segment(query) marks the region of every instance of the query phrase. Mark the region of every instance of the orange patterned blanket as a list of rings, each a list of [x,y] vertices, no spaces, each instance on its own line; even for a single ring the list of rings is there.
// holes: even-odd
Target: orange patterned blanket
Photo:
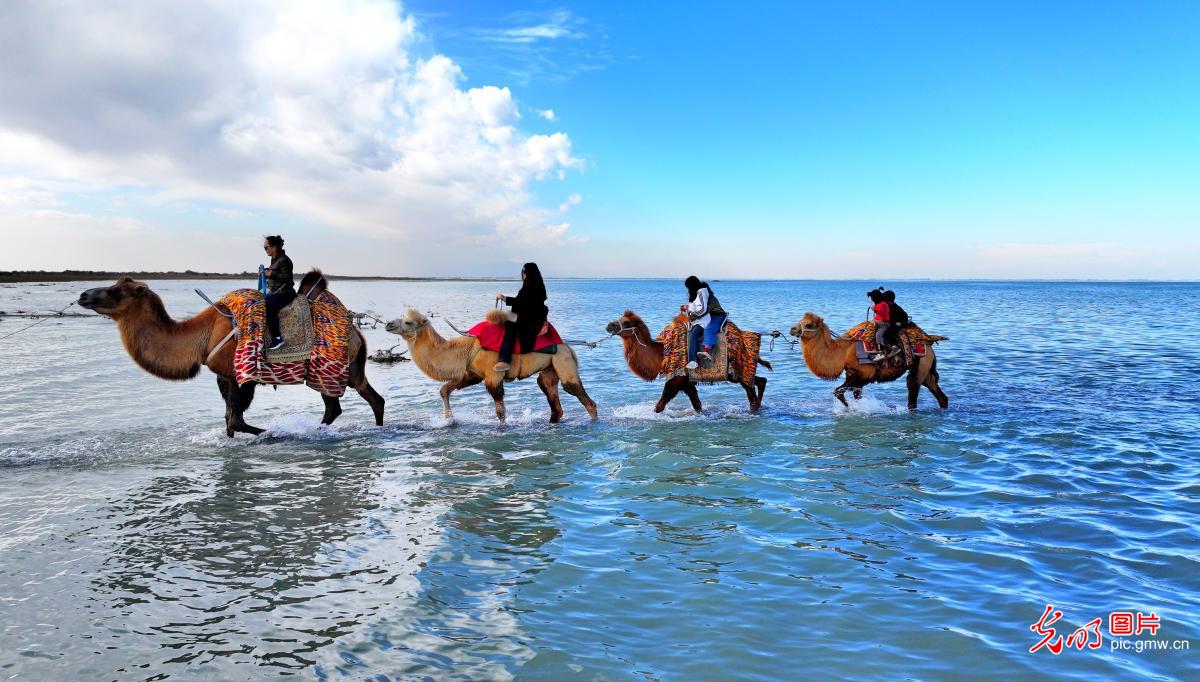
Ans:
[[[729,374],[735,378],[744,381],[756,375],[758,359],[760,354],[761,333],[742,331],[730,320],[724,324]],[[664,360],[659,376],[669,378],[686,373],[688,334],[689,325],[685,316],[680,315],[665,327],[656,340],[664,345]],[[727,376],[718,377],[706,372],[692,373],[692,380],[704,382],[729,381]]]
[[[350,361],[348,348],[354,327],[350,312],[331,292],[325,291],[310,303],[313,325],[312,351],[306,359],[274,363],[265,361],[264,350],[265,305],[261,292],[250,289],[240,289],[227,294],[217,303],[226,307],[233,315],[240,331],[234,353],[235,377],[239,385],[252,381],[268,384],[304,384],[330,397],[339,397],[344,394],[348,382]]]

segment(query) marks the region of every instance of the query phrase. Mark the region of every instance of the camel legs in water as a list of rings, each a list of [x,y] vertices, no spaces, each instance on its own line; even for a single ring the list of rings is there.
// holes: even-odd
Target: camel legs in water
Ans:
[[[661,413],[680,391],[683,391],[690,399],[695,410],[700,412],[701,406],[694,384],[693,386],[686,376],[677,376],[666,381],[660,399],[653,410],[657,413]]]
[[[539,387],[545,395],[548,401],[550,409],[550,423],[557,423],[563,415],[563,411],[558,393],[559,376],[552,367],[543,371],[538,375],[537,382]]]
[[[320,424],[330,425],[343,412],[338,398],[321,394],[325,407],[325,411]]]
[[[504,398],[504,373],[492,372],[484,382],[485,387],[491,396],[494,402],[496,414],[499,420],[503,423],[506,418],[506,412],[503,400]]]
[[[767,382],[767,378],[756,376],[751,384],[742,383],[741,385],[746,392],[750,407],[751,412],[757,412],[761,406],[763,396]]]
[[[578,399],[585,408],[593,422],[598,419],[597,408],[596,404],[586,392],[581,382],[577,376],[575,381],[568,381],[564,380],[562,385],[565,391]]]
[[[698,412],[702,411],[702,404],[699,397],[696,384],[688,380],[681,388],[681,390],[689,399],[694,411]]]
[[[263,429],[246,424],[243,417],[244,412],[250,405],[253,399],[256,385],[254,382],[249,382],[239,387],[234,381],[218,376],[217,383],[226,404],[226,429],[228,437],[233,437],[236,431],[257,435],[263,433]]]
[[[453,391],[475,385],[483,380],[475,375],[469,375],[460,380],[452,380],[443,384],[439,391],[444,407],[444,416],[447,418],[452,418],[452,414],[449,397]]]
[[[933,395],[942,409],[948,408],[948,398],[941,390],[938,384],[939,376],[936,367],[936,357],[933,357],[928,368],[919,366],[909,373],[907,378],[908,390],[908,407],[911,411],[916,408],[920,387],[925,386]]]
[[[360,346],[359,354],[351,364],[348,382],[370,406],[374,414],[376,425],[382,427],[385,401],[373,388],[367,380],[365,371],[366,359],[366,348],[365,343]],[[340,415],[340,404],[337,411]],[[328,401],[326,404],[328,416]],[[336,413],[333,418],[337,417]]]

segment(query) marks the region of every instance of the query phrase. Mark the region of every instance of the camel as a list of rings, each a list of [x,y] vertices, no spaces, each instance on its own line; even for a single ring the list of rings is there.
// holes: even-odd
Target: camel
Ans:
[[[168,315],[160,297],[142,282],[123,275],[113,286],[88,289],[79,296],[78,305],[115,320],[124,347],[136,364],[149,373],[161,379],[180,381],[196,378],[202,366],[207,366],[217,377],[217,383],[226,405],[226,434],[231,438],[238,431],[258,436],[265,430],[245,423],[243,415],[253,400],[256,384],[252,382],[237,386],[233,358],[236,344],[230,340],[221,345],[233,328],[231,321],[210,307],[192,318],[177,322]],[[354,328],[349,349],[351,360],[349,383],[372,408],[377,426],[382,424],[385,400],[370,386],[365,373],[367,346],[358,330]],[[315,268],[302,279],[299,291],[311,299],[325,290],[325,279]],[[321,424],[331,424],[342,412],[339,399],[322,394],[325,409]]]
[[[800,338],[805,362],[810,371],[819,378],[832,381],[845,373],[845,381],[833,391],[838,400],[845,406],[850,407],[844,395],[847,390],[852,391],[856,400],[861,399],[863,386],[873,383],[884,383],[894,381],[907,373],[908,399],[908,409],[916,409],[920,386],[926,386],[944,410],[948,405],[948,398],[938,385],[939,376],[935,354],[932,345],[928,346],[927,354],[915,359],[914,365],[907,367],[880,367],[874,364],[862,364],[858,362],[855,350],[855,341],[834,336],[821,317],[807,311],[803,317],[790,331],[791,335]]]
[[[509,372],[503,374],[493,369],[498,360],[499,352],[483,349],[478,338],[467,336],[446,340],[431,326],[428,318],[415,310],[409,308],[404,317],[387,323],[387,331],[402,336],[408,345],[412,359],[419,369],[431,379],[444,382],[439,391],[443,402],[445,418],[453,418],[449,399],[452,392],[482,382],[493,399],[497,417],[503,424],[506,413],[503,398],[505,381],[524,379],[537,373],[538,386],[546,396],[551,410],[550,423],[556,423],[564,416],[557,389],[560,380],[568,393],[576,397],[588,412],[592,421],[597,419],[597,405],[587,394],[580,379],[576,354],[568,344],[560,344],[554,354],[535,352],[515,355]],[[503,321],[501,310],[492,310],[487,315],[488,322],[498,323]]]
[[[635,375],[647,381],[654,381],[660,375],[664,357],[664,344],[656,341],[643,320],[632,311],[628,310],[621,317],[605,326],[607,331],[622,338],[626,362]],[[673,398],[681,391],[688,397],[694,410],[699,413],[702,409],[696,385],[686,374],[667,379],[661,396],[654,409],[656,413],[662,413]],[[742,386],[746,392],[751,412],[757,412],[761,406],[763,396],[768,379],[752,374],[730,381]],[[760,357],[757,362],[771,370],[771,365]],[[682,313],[675,321],[687,317]]]

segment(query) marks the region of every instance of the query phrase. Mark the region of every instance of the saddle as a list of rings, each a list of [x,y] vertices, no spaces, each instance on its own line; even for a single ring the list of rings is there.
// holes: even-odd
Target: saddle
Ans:
[[[909,367],[919,358],[925,356],[932,344],[949,338],[928,334],[912,322],[904,326],[898,332],[901,352],[891,354],[879,361],[873,359],[880,351],[875,339],[876,323],[872,321],[865,321],[847,331],[841,338],[854,340],[856,357],[860,364],[877,364],[886,368]],[[885,350],[887,352],[895,349],[892,347]]]
[[[493,309],[485,316],[485,320],[477,324],[467,331],[467,335],[476,337],[480,341],[481,349],[498,352],[502,343],[505,329],[504,322],[515,321],[515,315],[509,311]],[[527,350],[522,348],[519,338],[514,345],[514,356],[530,352],[553,354],[557,352],[557,347],[564,343],[555,328],[547,321],[543,325],[536,338],[533,349]]]
[[[689,339],[689,323],[685,315],[680,315],[673,319],[655,339],[664,344],[663,361],[659,377],[668,378],[685,375],[693,382],[712,383],[742,380],[755,376],[761,347],[761,333],[740,330],[730,319],[725,321],[710,361],[703,363],[695,370],[686,370]]]
[[[697,361],[698,367],[694,370],[688,370],[689,378],[695,382],[724,382],[730,380],[730,372],[727,333],[728,320],[724,320],[717,336],[717,341],[708,361],[698,357]],[[689,335],[688,354],[692,351],[694,339]]]
[[[265,362],[278,363],[307,359],[312,352],[313,344],[313,323],[311,307],[308,299],[302,296],[296,296],[292,302],[279,311],[279,328],[285,342],[284,347],[269,351],[270,339],[266,338],[270,332],[263,326]]]
[[[347,387],[351,360],[349,350],[354,328],[349,310],[330,292],[324,291],[312,301],[300,296],[280,311],[280,329],[287,345],[275,351],[265,351],[268,342],[265,320],[265,307],[262,294],[257,290],[241,289],[228,293],[217,302],[234,316],[238,334],[234,354],[235,379],[239,385],[251,382],[280,385],[304,383],[330,397],[340,397]]]

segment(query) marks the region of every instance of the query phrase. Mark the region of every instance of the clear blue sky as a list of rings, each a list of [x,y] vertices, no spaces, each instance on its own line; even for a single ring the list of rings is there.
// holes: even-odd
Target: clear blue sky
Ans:
[[[791,3],[490,2],[355,0],[316,9],[238,8],[197,0],[186,16],[137,3],[73,13],[38,2],[0,7],[0,220],[23,236],[0,266],[242,268],[264,232],[284,232],[334,271],[383,274],[510,274],[514,263],[537,258],[551,275],[674,276],[694,270],[711,277],[993,277],[1200,278],[1194,234],[1200,232],[1200,2]],[[90,41],[113,26],[132,27],[120,41]]]
[[[1123,243],[1151,236],[1183,247],[1200,228],[1200,3],[1013,3],[776,2],[764,3],[595,3],[572,3],[568,10],[595,45],[538,55],[555,65],[512,87],[521,101],[551,106],[590,167],[568,181],[585,198],[575,216],[575,227],[634,238],[650,229],[678,237],[721,235],[738,228],[769,242],[797,233],[847,230],[850,243],[866,244],[896,231],[965,247],[979,243],[1064,244]],[[429,26],[436,45],[482,82],[512,82],[531,56],[502,54],[470,37],[473,28],[503,25],[509,12],[489,2],[416,2],[408,5]],[[556,4],[528,4],[526,9],[552,11]]]

